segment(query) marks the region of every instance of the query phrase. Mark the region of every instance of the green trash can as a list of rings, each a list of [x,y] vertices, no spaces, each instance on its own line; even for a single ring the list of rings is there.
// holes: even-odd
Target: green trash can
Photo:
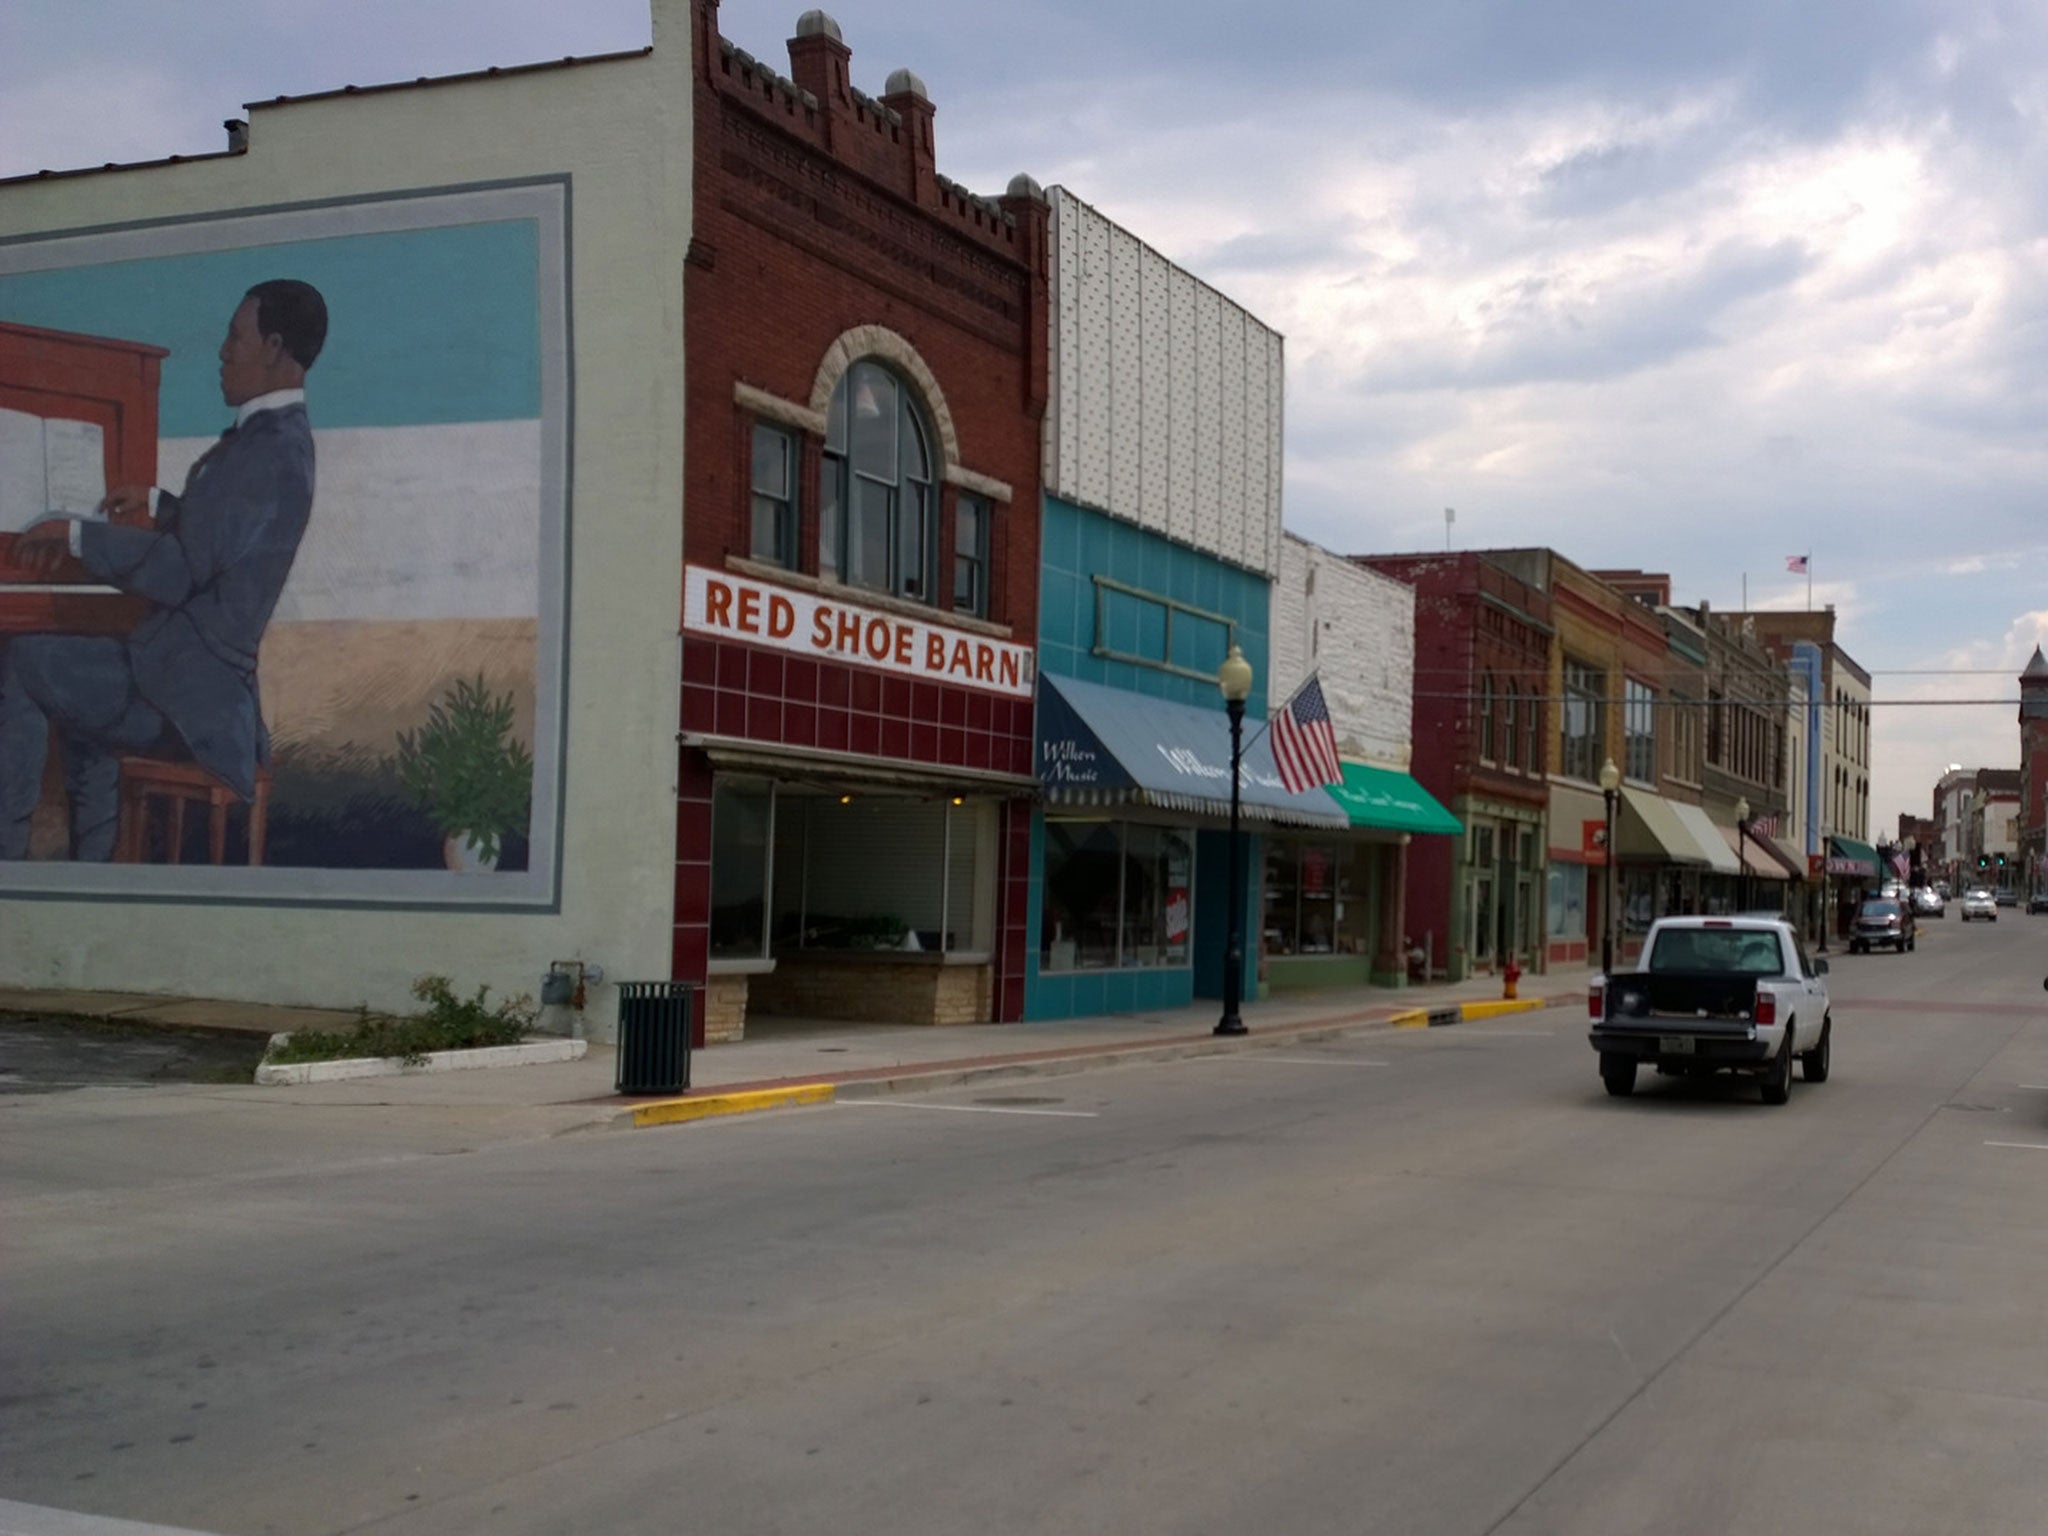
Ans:
[[[623,1095],[677,1094],[689,1088],[694,986],[688,982],[620,982],[615,1091]]]

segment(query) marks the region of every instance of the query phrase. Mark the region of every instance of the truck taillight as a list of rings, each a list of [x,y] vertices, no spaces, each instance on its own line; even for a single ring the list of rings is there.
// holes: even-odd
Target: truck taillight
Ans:
[[[1759,1025],[1775,1025],[1776,1001],[1774,994],[1766,992],[1760,992],[1756,1000],[1754,1015],[1754,1022]]]
[[[1588,1018],[1594,1020],[1599,1020],[1603,1018],[1604,988],[1600,986],[1594,986],[1589,990],[1588,999]]]

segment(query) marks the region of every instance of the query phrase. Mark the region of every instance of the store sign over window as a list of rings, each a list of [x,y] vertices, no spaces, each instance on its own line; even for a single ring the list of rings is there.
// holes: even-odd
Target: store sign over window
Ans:
[[[683,627],[687,633],[730,639],[817,659],[856,665],[930,682],[946,683],[1021,698],[1031,698],[1036,674],[1032,649],[963,630],[734,574],[691,565],[687,568]]]

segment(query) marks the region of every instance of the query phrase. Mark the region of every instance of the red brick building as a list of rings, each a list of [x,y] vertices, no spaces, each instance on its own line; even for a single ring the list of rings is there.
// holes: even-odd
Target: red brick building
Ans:
[[[1022,1016],[1039,548],[1041,428],[1046,394],[1046,201],[1026,177],[999,200],[973,196],[937,172],[933,106],[917,76],[898,69],[878,100],[851,85],[850,50],[822,11],[804,15],[784,78],[719,35],[717,0],[697,0],[694,13],[695,228],[686,259],[687,418],[680,758],[673,977],[706,982],[711,1039],[735,1037],[753,1013],[939,1023]]]
[[[1544,959],[1544,819],[1548,796],[1546,699],[1552,638],[1551,596],[1480,555],[1468,553],[1355,556],[1357,562],[1416,588],[1412,775],[1464,824],[1461,837],[1418,839],[1407,848],[1405,918],[1409,939],[1426,952],[1429,969],[1455,979],[1494,970],[1512,955],[1525,967],[1538,968]]]
[[[2030,894],[2048,890],[2048,659],[2038,644],[2019,678],[2021,697],[2019,715],[2021,753],[2018,834],[2018,858],[2025,891]]]

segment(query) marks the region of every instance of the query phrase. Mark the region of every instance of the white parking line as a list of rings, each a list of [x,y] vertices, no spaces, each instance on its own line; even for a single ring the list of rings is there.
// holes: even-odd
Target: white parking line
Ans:
[[[2048,1084],[2032,1084],[2021,1083],[2014,1085],[2022,1090],[2039,1091],[2048,1091]]]
[[[1442,1030],[1430,1030],[1425,1033],[1431,1038],[1550,1038],[1554,1032],[1545,1030],[1518,1030],[1506,1029],[1488,1030],[1459,1027],[1449,1034]]]
[[[886,1107],[903,1109],[1078,1118],[1098,1118],[1098,1112],[1072,1111],[1004,1106],[956,1105],[901,1102],[881,1099],[867,1100],[840,1100],[841,1107]]]
[[[2018,1143],[1995,1141],[1986,1141],[1984,1145],[1998,1148],[2036,1150],[2048,1151],[2048,1144]]]
[[[1374,1068],[1391,1066],[1388,1062],[1375,1060],[1330,1058],[1306,1058],[1273,1056],[1260,1053],[1215,1055],[1186,1058],[1190,1062],[1208,1064],[1250,1062],[1315,1066],[1360,1067]]]

